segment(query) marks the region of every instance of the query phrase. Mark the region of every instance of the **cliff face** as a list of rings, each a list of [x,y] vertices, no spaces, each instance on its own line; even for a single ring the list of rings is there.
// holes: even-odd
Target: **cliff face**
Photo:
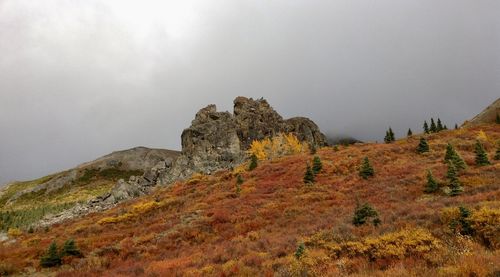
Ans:
[[[166,183],[185,178],[196,172],[207,173],[236,165],[245,159],[245,152],[253,141],[271,137],[281,132],[288,133],[294,133],[299,139],[317,147],[326,145],[326,138],[320,131],[317,125],[312,121],[306,118],[300,117],[285,120],[263,99],[254,100],[250,98],[238,97],[234,101],[234,110],[232,114],[228,112],[218,112],[215,105],[210,105],[200,110],[196,115],[190,127],[184,130],[181,137],[182,143],[182,154],[176,161],[170,169],[161,175],[161,182]]]

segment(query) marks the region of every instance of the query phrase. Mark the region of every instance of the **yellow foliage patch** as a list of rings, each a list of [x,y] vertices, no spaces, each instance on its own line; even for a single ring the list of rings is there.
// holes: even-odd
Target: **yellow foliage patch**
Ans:
[[[173,200],[169,199],[159,202],[153,201],[142,203],[137,204],[133,206],[130,211],[118,216],[113,217],[109,217],[103,218],[96,223],[100,224],[104,224],[124,222],[138,217],[158,208],[166,206],[174,202]]]
[[[271,139],[267,138],[262,140],[256,140],[252,142],[248,151],[249,155],[254,155],[260,160],[272,159],[280,156],[296,154],[305,152],[309,149],[307,143],[299,141],[299,139],[293,134],[285,134],[281,133]]]
[[[339,257],[343,256],[354,257],[360,256],[372,259],[400,259],[411,256],[423,256],[423,255],[439,249],[441,245],[440,241],[432,236],[429,231],[422,229],[406,229],[399,231],[386,234],[376,237],[371,237],[358,241],[337,242],[331,241],[332,237],[325,236],[321,234],[312,237],[306,241],[306,245],[312,245],[323,249],[328,250],[330,256]]]
[[[482,241],[485,245],[490,247],[494,249],[500,249],[500,209],[481,208],[481,210],[473,212],[471,219],[471,224],[475,232],[475,236]]]
[[[7,234],[11,237],[17,237],[21,235],[22,235],[22,231],[20,229],[16,228],[9,228]]]

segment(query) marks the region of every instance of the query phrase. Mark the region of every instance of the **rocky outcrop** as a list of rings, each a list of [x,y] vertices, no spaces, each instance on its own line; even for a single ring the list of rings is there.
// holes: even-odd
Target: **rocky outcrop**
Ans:
[[[323,146],[327,144],[325,137],[314,122],[306,118],[300,117],[285,120],[263,99],[254,100],[250,98],[238,97],[234,100],[234,109],[233,114],[226,112],[218,112],[215,105],[210,105],[200,110],[196,115],[189,128],[184,130],[181,137],[182,145],[182,155],[178,158],[170,169],[161,174],[161,178],[164,183],[169,183],[179,179],[186,178],[196,172],[210,174],[217,170],[234,166],[240,163],[246,158],[245,154],[252,141],[271,137],[281,132],[286,133],[293,133],[302,141],[315,146]]]
[[[495,123],[496,121],[497,116],[500,116],[500,97],[484,110],[469,121],[466,121],[464,124],[465,127],[478,125],[481,124]]]

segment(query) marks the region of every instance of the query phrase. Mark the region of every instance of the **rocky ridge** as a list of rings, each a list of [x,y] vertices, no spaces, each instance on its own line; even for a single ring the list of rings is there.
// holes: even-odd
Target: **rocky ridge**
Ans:
[[[184,130],[181,137],[182,145],[182,153],[169,169],[160,174],[161,183],[167,184],[180,179],[184,179],[195,173],[210,174],[215,171],[236,166],[246,159],[246,153],[252,141],[274,136],[279,133],[293,133],[302,141],[314,146],[319,147],[327,145],[326,137],[320,131],[317,125],[309,119],[302,117],[297,117],[285,120],[270,106],[266,100],[238,97],[234,101],[234,109],[233,114],[226,112],[218,112],[215,105],[209,105],[198,112],[190,127]]]

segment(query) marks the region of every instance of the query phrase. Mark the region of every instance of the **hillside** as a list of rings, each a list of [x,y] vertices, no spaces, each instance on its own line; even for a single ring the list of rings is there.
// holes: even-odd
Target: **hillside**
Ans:
[[[59,276],[330,276],[348,275],[361,276],[498,276],[500,269],[500,161],[493,159],[500,136],[500,125],[489,124],[426,135],[431,152],[417,155],[416,150],[420,135],[401,139],[389,144],[368,143],[317,149],[323,165],[313,184],[304,184],[303,179],[307,163],[312,163],[313,156],[308,152],[259,161],[257,168],[250,172],[245,164],[232,170],[223,170],[210,175],[195,175],[188,180],[158,189],[152,193],[120,204],[113,209],[30,232],[10,232],[16,239],[0,243],[0,274],[13,273],[57,272]],[[59,244],[73,238],[85,257],[65,257],[63,266],[41,270],[39,260],[53,240]],[[459,196],[449,196],[446,178],[447,166],[443,161],[447,143],[451,143],[468,165],[458,176],[464,191]],[[381,223],[376,226],[370,223],[359,226],[352,224],[357,203],[369,203],[377,212]],[[483,143],[492,165],[475,166],[474,146],[477,138]],[[365,155],[370,160],[375,172],[374,176],[365,180],[357,173]],[[423,193],[429,168],[439,182],[439,191],[432,193]],[[470,212],[460,214],[460,205]]]
[[[160,162],[177,157],[180,152],[160,149],[151,149],[143,147],[137,147],[131,149],[114,152],[93,161],[82,164],[72,169],[40,178],[36,180],[11,183],[0,190],[0,220],[0,231],[5,231],[13,227],[26,229],[33,224],[35,224],[41,219],[50,214],[56,214],[67,210],[79,204],[85,203],[90,200],[108,193],[115,187],[119,179],[127,180],[132,176],[140,176]],[[4,219],[8,215],[9,219]]]
[[[496,123],[497,120],[500,120],[500,97],[485,109],[469,121],[464,122],[464,126],[473,126],[481,124]]]

